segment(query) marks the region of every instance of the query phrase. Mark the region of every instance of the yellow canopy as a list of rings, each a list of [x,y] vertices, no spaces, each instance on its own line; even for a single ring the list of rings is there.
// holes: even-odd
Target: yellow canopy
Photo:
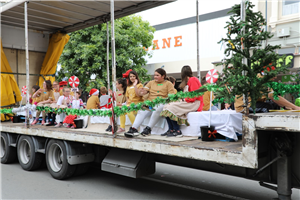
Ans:
[[[13,74],[5,74],[1,73],[1,106],[5,106],[13,104],[22,100],[21,92],[20,91],[14,76]],[[12,71],[7,59],[7,58],[3,50],[2,41],[1,39],[1,72],[7,72],[12,73]],[[16,99],[15,101],[14,93],[15,93]]]
[[[39,86],[42,87],[45,77],[45,80],[49,80],[53,83],[55,80],[54,74],[56,73],[56,69],[58,61],[61,55],[65,45],[66,45],[69,40],[70,36],[66,34],[58,33],[54,33],[56,34],[52,34],[50,39],[49,44],[41,69],[40,74],[44,75],[44,79],[41,75],[39,78]],[[53,76],[48,76],[46,75],[50,75],[53,74]]]

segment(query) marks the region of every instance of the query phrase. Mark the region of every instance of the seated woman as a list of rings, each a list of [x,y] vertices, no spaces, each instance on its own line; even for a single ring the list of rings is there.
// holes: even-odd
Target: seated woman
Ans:
[[[174,88],[173,84],[169,81],[166,80],[166,72],[164,69],[160,68],[155,70],[154,76],[154,80],[150,81],[145,87],[146,88],[141,88],[138,95],[141,96],[146,95],[144,94],[149,93],[149,95],[148,100],[152,100],[158,97],[167,98],[169,93],[170,94],[174,94]],[[132,126],[129,131],[124,135],[127,137],[132,137],[140,134],[137,129],[138,129],[144,120],[146,118],[151,115],[150,121],[143,131],[140,133],[144,136],[150,135],[151,134],[151,130],[157,122],[161,119],[160,114],[163,109],[164,105],[159,105],[153,108],[156,111],[152,111],[144,110],[146,111],[139,110],[135,120]]]
[[[160,115],[161,116],[166,117],[168,124],[168,131],[161,136],[165,136],[170,137],[182,136],[182,133],[180,129],[179,125],[185,124],[185,125],[189,126],[189,124],[187,120],[187,115],[189,112],[202,111],[204,103],[203,102],[203,98],[204,97],[200,96],[199,97],[191,98],[187,98],[179,102],[173,102],[164,106],[163,110]],[[199,80],[195,77],[193,77],[193,74],[191,69],[190,66],[186,65],[184,67],[183,65],[181,72],[182,82],[179,87],[180,88],[184,90],[184,92],[190,92],[198,89],[202,86]]]
[[[39,106],[50,106],[50,105],[55,98],[54,99],[54,94],[52,89],[52,85],[50,80],[45,80],[47,81],[43,82],[43,89],[39,89],[38,91],[33,94],[32,98],[40,97],[40,102],[36,105]],[[36,114],[36,118],[31,124],[31,125],[35,125],[38,121],[38,119],[41,113],[41,111],[37,111]],[[44,112],[42,112],[42,125],[46,124],[45,123],[46,113]]]

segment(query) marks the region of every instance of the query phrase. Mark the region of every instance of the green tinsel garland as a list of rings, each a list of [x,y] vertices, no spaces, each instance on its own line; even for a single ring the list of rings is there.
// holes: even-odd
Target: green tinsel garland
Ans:
[[[291,94],[298,93],[299,98],[300,96],[300,85],[289,85],[281,83],[275,82],[270,82],[265,84],[274,91],[273,96],[275,100],[279,100],[278,96],[282,96],[286,94]],[[208,91],[217,91],[217,90],[221,91],[225,89],[225,87],[220,87],[216,85],[215,86],[211,86],[207,87]],[[217,103],[223,103],[225,99],[223,98],[215,98],[212,103],[214,104]],[[236,98],[232,97],[230,103],[235,101],[235,99]]]
[[[132,103],[130,106],[115,107],[114,110],[116,116],[120,116],[133,111],[144,110],[149,108],[150,110],[159,104],[166,104],[171,102],[175,102],[181,99],[198,97],[203,95],[203,92],[179,92],[176,94],[169,94],[168,98],[162,99],[164,98],[158,97],[152,101],[148,100],[137,104]],[[66,109],[58,108],[54,108],[37,106],[35,110],[44,111],[47,113],[52,112],[59,114],[64,112],[68,115],[70,114],[74,115],[85,116],[89,115],[90,116],[106,116],[111,117],[113,113],[109,110],[102,110],[98,109],[94,110],[78,109],[64,108]],[[273,89],[274,93],[274,99],[278,99],[278,95],[283,95],[288,93],[292,94],[297,92],[300,98],[300,85],[287,85],[282,83],[274,82],[270,82],[266,84],[268,87]],[[226,89],[225,87],[221,87],[217,85],[209,84],[204,85],[200,88],[205,88],[209,91],[215,92],[218,91],[222,91]],[[12,108],[8,109],[0,109],[0,114],[12,114]],[[215,98],[212,103],[223,103],[225,99],[223,98]],[[235,98],[231,97],[231,102],[234,102]],[[298,99],[297,104],[299,103]]]
[[[273,89],[274,93],[273,95],[275,100],[277,100],[279,99],[278,96],[279,95],[289,94],[298,93],[299,98],[300,96],[300,85],[289,85],[281,83],[275,82],[269,82],[271,83],[267,83],[267,85],[268,87]]]
[[[203,92],[179,92],[176,94],[171,94],[166,98],[157,97],[157,98],[151,101],[149,100],[136,104],[133,103],[128,106],[116,107],[114,107],[114,112],[117,117],[125,114],[130,112],[148,109],[149,108],[150,110],[156,106],[157,105],[162,104],[166,104],[168,103],[177,101],[181,99],[198,97],[203,95]],[[111,117],[112,115],[112,111],[108,110],[95,109],[95,110],[78,109],[64,108],[65,109],[59,108],[54,108],[48,107],[38,106],[37,105],[36,110],[47,112],[45,113],[53,112],[57,114],[65,113],[68,115],[90,116],[102,116],[100,117],[106,116]]]
[[[0,113],[3,114],[12,114],[12,108],[8,109],[0,109]]]

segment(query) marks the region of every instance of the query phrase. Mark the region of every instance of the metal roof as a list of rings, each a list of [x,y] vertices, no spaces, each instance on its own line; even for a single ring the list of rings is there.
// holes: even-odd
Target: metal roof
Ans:
[[[29,1],[28,8],[28,28],[37,31],[43,31],[52,33],[58,31],[71,32],[91,26],[103,23],[107,20],[110,21],[110,1],[106,0],[78,1],[58,1]],[[115,19],[119,18],[139,12],[174,1],[175,0],[151,0],[153,1],[145,0],[141,0],[137,1],[133,0],[123,0],[121,1],[115,1],[114,5],[115,13]],[[3,24],[11,26],[24,28],[24,1],[16,0],[17,1],[12,0],[1,7],[1,24]]]

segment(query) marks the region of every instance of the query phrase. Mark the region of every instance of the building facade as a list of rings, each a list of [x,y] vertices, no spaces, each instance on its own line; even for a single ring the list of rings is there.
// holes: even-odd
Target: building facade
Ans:
[[[147,48],[152,53],[152,57],[147,59],[148,61],[146,68],[150,74],[153,74],[155,69],[162,67],[166,70],[168,74],[180,80],[180,72],[183,65],[190,65],[196,76],[197,68],[196,11],[196,1],[182,0],[174,2],[140,13],[144,20],[148,20],[152,26],[156,28],[153,43],[156,48]],[[299,70],[300,64],[300,57],[299,53],[300,41],[300,4],[299,0],[286,1],[282,0],[263,1],[259,0],[251,0],[255,6],[255,11],[260,11],[267,20],[267,24],[266,28],[274,34],[274,37],[266,43],[276,45],[280,44],[282,48],[278,50],[278,54],[287,54],[292,63],[290,70],[292,72]],[[221,72],[221,66],[216,67],[216,64],[221,62],[224,57],[224,44],[217,43],[225,36],[227,29],[224,29],[229,18],[228,12],[234,4],[240,4],[241,0],[219,1],[220,0],[205,1],[199,0],[199,36],[200,64],[201,76],[204,76],[209,69],[217,68]],[[280,76],[279,79],[288,80],[283,78],[290,75],[288,73]]]

